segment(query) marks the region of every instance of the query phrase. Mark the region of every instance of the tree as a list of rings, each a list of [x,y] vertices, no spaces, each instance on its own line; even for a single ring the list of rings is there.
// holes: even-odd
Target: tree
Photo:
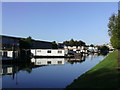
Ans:
[[[108,53],[109,49],[107,46],[103,45],[104,46],[100,46],[97,48],[101,51],[100,52],[104,53]]]
[[[109,28],[108,31],[110,38],[111,36],[110,41],[111,43],[114,48],[118,50],[118,67],[120,67],[120,10],[118,10],[118,15],[113,14],[109,19],[108,28]]]
[[[112,45],[115,49],[120,49],[120,12],[119,10],[118,15],[113,14],[109,19],[108,27],[109,29],[108,28],[108,33],[111,38],[110,37],[110,41]]]
[[[93,43],[92,45],[91,43],[90,47],[94,47]]]
[[[71,46],[85,46],[86,45],[85,42],[81,41],[82,40],[79,41],[71,39],[70,41],[64,41],[63,44]]]
[[[69,44],[70,46],[74,46],[75,44],[73,39],[72,38],[69,42]]]
[[[20,56],[21,61],[23,59],[27,61],[29,61],[27,60],[32,57],[30,56],[31,54],[30,50],[32,46],[32,38],[29,36],[28,38],[20,39],[19,44],[20,52],[19,50]]]
[[[86,43],[80,40],[79,42],[78,40],[78,45],[81,46],[86,46]]]
[[[58,47],[58,46],[55,40],[54,42],[53,40],[52,45],[52,49],[57,49]]]
[[[32,38],[29,36],[28,38],[20,39],[19,44],[20,42],[20,47],[19,45],[20,49],[30,49],[32,46]]]

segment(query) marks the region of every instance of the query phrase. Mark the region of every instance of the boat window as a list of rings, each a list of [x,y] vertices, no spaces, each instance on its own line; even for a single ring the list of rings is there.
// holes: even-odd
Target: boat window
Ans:
[[[37,65],[41,65],[41,62],[36,62]]]
[[[7,57],[7,52],[4,52],[3,57]]]
[[[62,61],[58,61],[58,64],[62,64]]]
[[[48,50],[47,53],[51,53],[51,50]]]
[[[58,51],[58,53],[62,53],[62,51]]]
[[[51,64],[51,61],[47,61],[47,64]]]
[[[41,52],[41,50],[37,50],[37,52]]]

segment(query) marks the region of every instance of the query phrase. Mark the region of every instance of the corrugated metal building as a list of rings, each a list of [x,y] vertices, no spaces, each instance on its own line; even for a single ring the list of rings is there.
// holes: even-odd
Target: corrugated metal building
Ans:
[[[23,38],[9,36],[1,35],[0,36],[0,49],[4,49],[11,50],[14,44],[16,48],[19,48],[19,43],[20,39],[21,39]],[[51,49],[52,47],[52,43],[51,42],[41,41],[37,40],[33,40],[32,43],[33,47],[32,45],[32,49]]]

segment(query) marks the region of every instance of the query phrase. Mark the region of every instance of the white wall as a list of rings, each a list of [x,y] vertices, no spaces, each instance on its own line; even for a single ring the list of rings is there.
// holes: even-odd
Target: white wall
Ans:
[[[31,49],[31,54],[32,52],[34,56],[65,56],[65,50],[61,49]],[[51,51],[51,53],[48,53],[48,51]],[[60,52],[62,53],[57,53]]]
[[[13,51],[7,51],[7,57],[13,57]],[[18,51],[15,51],[15,57],[18,57]]]
[[[89,47],[88,50],[94,52],[98,52],[98,48],[96,47]]]
[[[2,68],[2,70],[1,74],[9,74],[13,73],[13,68],[11,67],[5,67],[7,68]]]
[[[4,57],[4,52],[8,53],[7,54],[6,58],[7,57],[13,57],[13,51],[0,51],[2,57],[3,55]],[[18,51],[15,51],[15,55],[17,58],[18,55]]]
[[[13,55],[13,51],[7,51],[7,57],[12,57]]]
[[[13,72],[12,67],[7,67],[7,73],[12,73]]]
[[[89,51],[90,50],[94,49],[94,47],[88,47]]]

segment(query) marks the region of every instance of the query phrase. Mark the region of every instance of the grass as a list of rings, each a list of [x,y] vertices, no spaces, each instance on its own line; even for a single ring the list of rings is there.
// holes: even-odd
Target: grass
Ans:
[[[72,83],[68,86],[65,88],[118,88],[120,87],[119,82],[120,84],[120,71],[119,71],[115,68],[118,66],[117,57],[118,53],[117,55],[118,52],[116,50],[115,52],[109,53],[109,55],[102,61],[90,70],[81,76],[77,79],[74,80],[73,83]]]

